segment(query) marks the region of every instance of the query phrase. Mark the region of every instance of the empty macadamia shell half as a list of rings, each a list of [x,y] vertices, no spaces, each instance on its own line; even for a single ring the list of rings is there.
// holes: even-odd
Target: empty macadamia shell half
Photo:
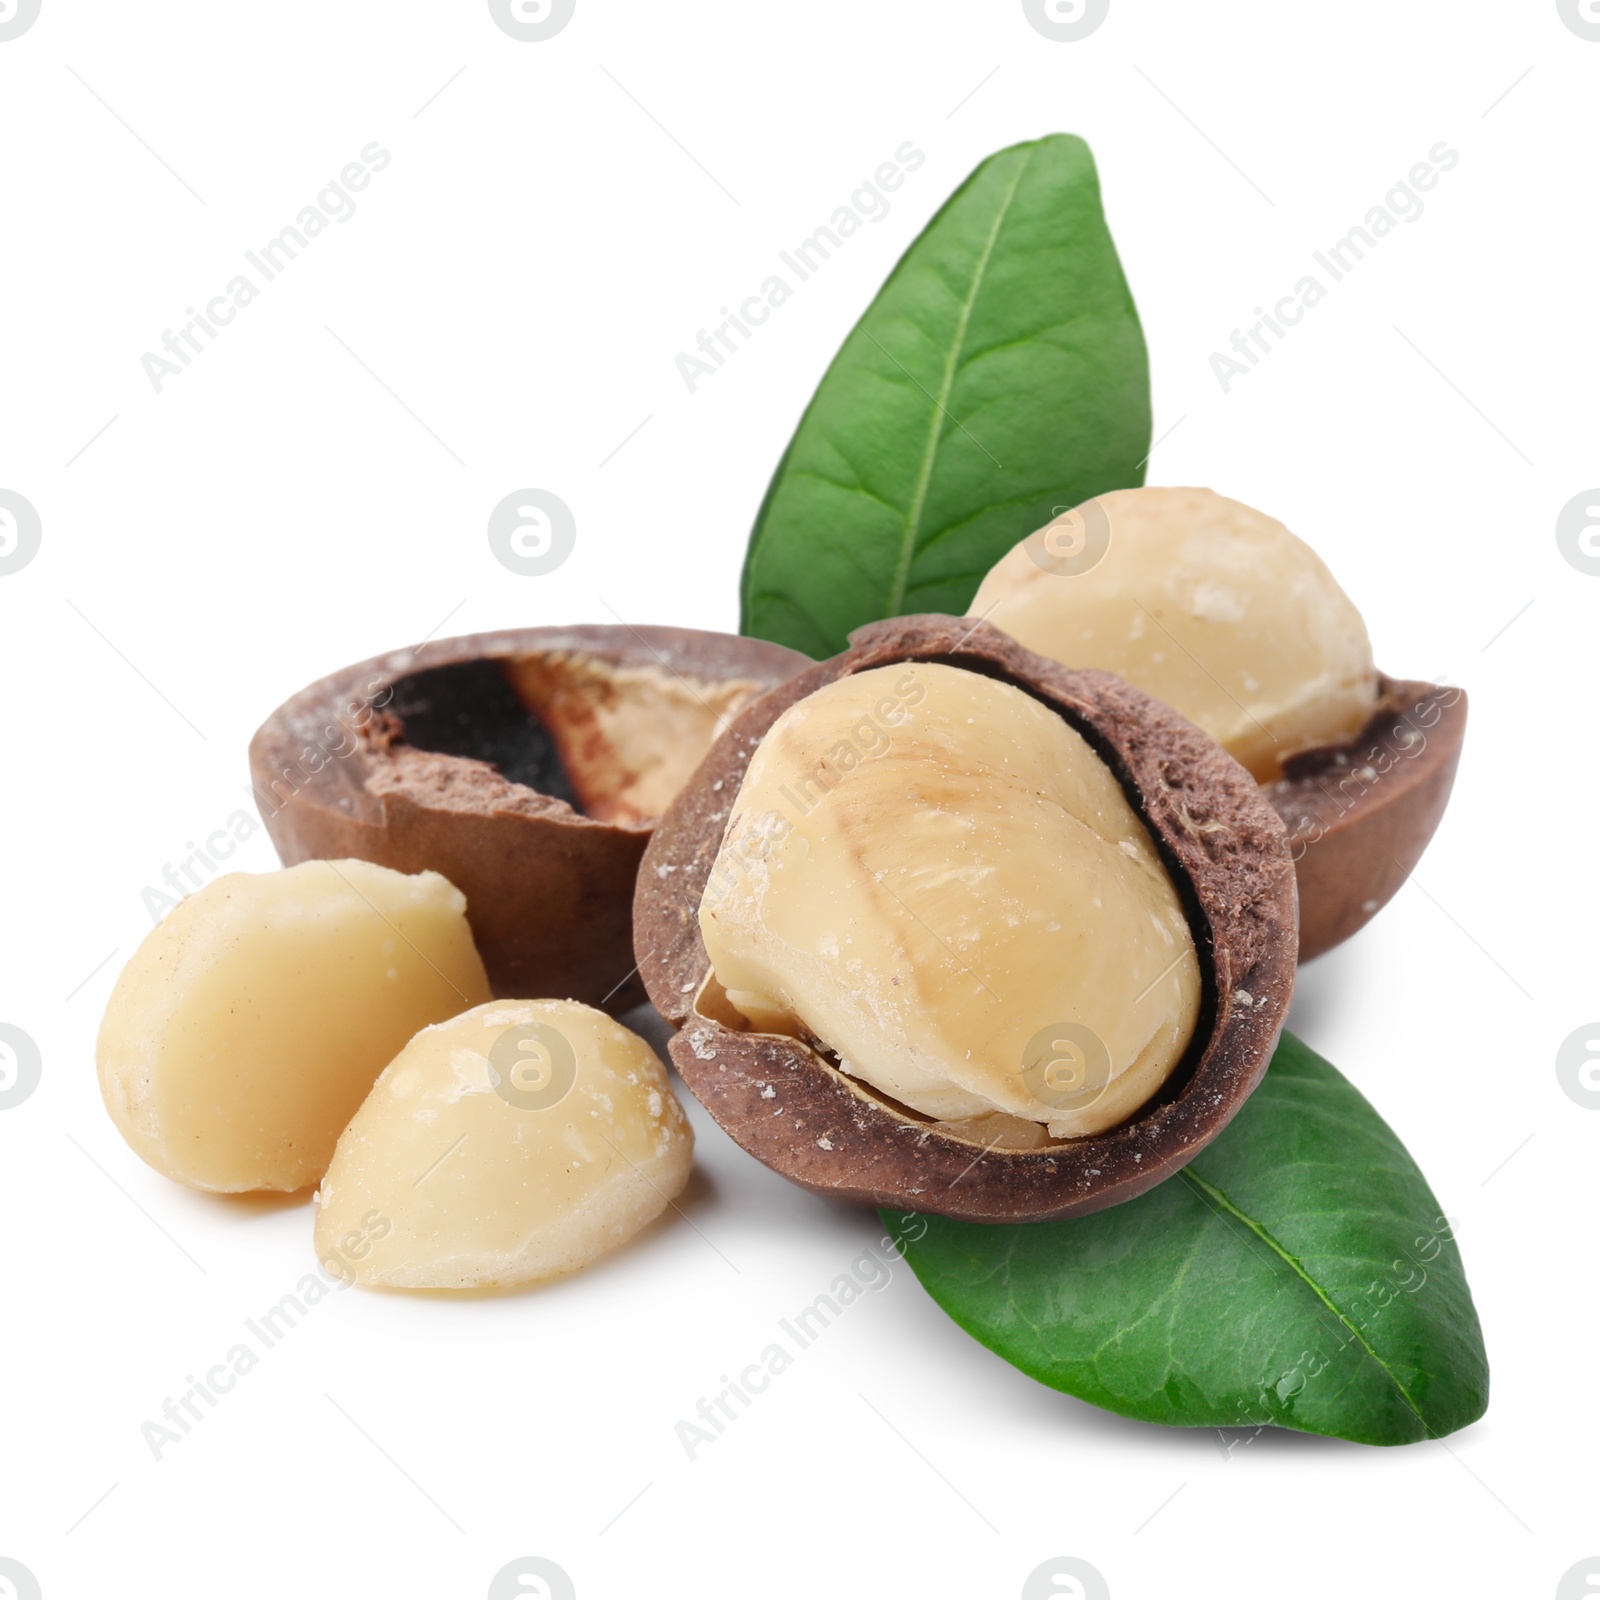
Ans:
[[[466,893],[472,930],[496,995],[551,994],[622,1012],[644,997],[632,969],[630,909],[636,871],[652,827],[730,716],[747,702],[808,664],[807,658],[777,645],[735,636],[664,627],[580,626],[510,630],[444,640],[364,661],[309,686],[274,712],[251,740],[250,763],[256,800],[283,862],[356,857],[410,872],[436,870]]]
[[[941,616],[912,616],[871,625],[851,635],[851,648],[768,693],[736,717],[659,825],[639,872],[635,909],[636,950],[650,999],[679,1031],[668,1048],[686,1083],[728,1133],[754,1156],[813,1192],[845,1200],[996,1223],[1082,1215],[1130,1199],[1177,1171],[1224,1127],[1265,1073],[1292,991],[1297,940],[1295,877],[1283,826],[1248,773],[1206,735],[1165,706],[1106,672],[1068,669],[1031,653],[989,625]],[[719,996],[699,927],[698,908],[748,763],[761,738],[788,706],[846,674],[908,661],[940,662],[1008,681],[1063,716],[1105,761],[1146,826],[1185,907],[1203,970],[1201,1010],[1188,1050],[1156,1095],[1121,1125],[1091,1136],[1028,1149],[987,1148],[880,1096],[801,1039],[739,1030]]]
[[[1379,706],[1360,736],[1348,744],[1305,752],[1285,762],[1285,775],[1262,790],[1286,827],[1298,878],[1300,909],[1299,960],[1309,960],[1341,943],[1365,925],[1399,890],[1431,840],[1446,809],[1461,754],[1467,719],[1467,698],[1463,690],[1423,681],[1399,682],[1379,675]]]

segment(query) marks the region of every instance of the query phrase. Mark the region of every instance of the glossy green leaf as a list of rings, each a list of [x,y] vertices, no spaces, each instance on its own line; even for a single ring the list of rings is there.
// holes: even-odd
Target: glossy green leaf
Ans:
[[[871,621],[923,610],[962,614],[987,570],[1014,544],[1064,510],[1100,493],[1141,484],[1150,442],[1149,368],[1137,314],[1102,212],[1097,174],[1087,145],[1076,137],[1056,135],[1001,151],[978,167],[910,247],[831,365],[778,466],[752,533],[742,584],[742,631],[824,658],[845,648],[849,631]]]
[[[1134,1201],[1074,1221],[995,1227],[884,1212],[916,1275],[939,1305],[973,1336],[1035,1379],[1109,1410],[1141,1420],[1187,1426],[1275,1425],[1372,1444],[1397,1444],[1449,1434],[1481,1417],[1488,1400],[1488,1370],[1478,1319],[1448,1221],[1405,1147],[1353,1085],[1303,1043],[1285,1034],[1265,1080],[1226,1130],[1180,1173]]]

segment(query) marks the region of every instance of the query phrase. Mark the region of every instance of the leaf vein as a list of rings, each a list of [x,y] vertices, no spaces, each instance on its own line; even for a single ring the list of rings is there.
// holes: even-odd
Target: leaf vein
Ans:
[[[969,320],[1001,230],[1018,189],[1033,160],[1034,150],[1030,148],[1001,204],[974,271],[971,285],[962,306],[930,420],[928,437],[912,502],[906,513],[904,532],[884,615],[890,617],[900,614],[916,546],[917,535],[930,486],[946,409],[964,346]]]
[[[1403,1382],[1378,1353],[1356,1325],[1339,1307],[1327,1292],[1305,1269],[1299,1259],[1286,1249],[1265,1227],[1234,1205],[1223,1192],[1186,1168],[1179,1175],[1196,1190],[1245,1227],[1283,1261],[1339,1322],[1373,1362],[1394,1385],[1406,1405],[1422,1425],[1425,1437],[1435,1437],[1432,1427]]]

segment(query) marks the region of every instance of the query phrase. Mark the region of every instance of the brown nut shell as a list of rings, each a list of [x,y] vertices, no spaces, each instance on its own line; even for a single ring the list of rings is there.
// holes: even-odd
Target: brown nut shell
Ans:
[[[1467,717],[1467,696],[1459,688],[1379,677],[1379,707],[1360,736],[1346,745],[1302,753],[1285,763],[1285,777],[1264,787],[1265,796],[1284,822],[1296,867],[1300,901],[1300,961],[1308,960],[1337,945],[1364,926],[1404,883],[1434,834],[1449,799],[1462,748]]]
[[[633,917],[640,969],[652,1002],[680,1031],[670,1042],[671,1057],[691,1090],[742,1148],[802,1186],[827,1197],[987,1222],[1040,1220],[1084,1214],[1133,1198],[1178,1170],[1225,1126],[1262,1077],[1281,1029],[1293,985],[1297,938],[1294,870],[1281,824],[1250,775],[1206,735],[1163,705],[1107,672],[1068,669],[1031,653],[988,624],[931,615],[899,618],[858,629],[846,653],[812,667],[747,707],[723,734],[659,825],[640,869]],[[1191,1047],[1160,1093],[1127,1122],[1098,1135],[1030,1150],[986,1149],[888,1101],[798,1039],[736,1030],[698,1005],[711,972],[696,913],[750,757],[762,737],[787,707],[842,675],[922,659],[942,662],[1009,681],[1064,716],[1107,762],[1149,828],[1189,913],[1203,972],[1204,999]]]
[[[620,1012],[643,998],[632,971],[631,908],[636,870],[659,812],[711,742],[718,721],[809,663],[803,655],[759,640],[667,627],[579,626],[507,630],[446,640],[360,662],[309,686],[276,710],[251,739],[250,760],[255,797],[282,860],[291,865],[311,858],[360,858],[409,873],[431,868],[464,892],[473,934],[496,995],[564,997]]]

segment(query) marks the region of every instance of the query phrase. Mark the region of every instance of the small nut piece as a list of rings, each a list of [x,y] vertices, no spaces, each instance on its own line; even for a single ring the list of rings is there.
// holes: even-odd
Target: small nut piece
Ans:
[[[132,1149],[156,1170],[193,1187],[209,1191],[298,1190],[315,1184],[326,1169],[339,1135],[394,1052],[418,1029],[488,999],[488,982],[466,922],[464,896],[437,873],[409,876],[362,861],[316,861],[275,873],[224,875],[185,899],[148,935],[123,971],[108,1003],[96,1045],[100,1084],[107,1110]]]
[[[1361,616],[1319,557],[1278,520],[1204,488],[1142,488],[1108,493],[1066,513],[1013,548],[985,577],[970,610],[1034,651],[1072,667],[1102,667],[1158,697],[1211,734],[1262,783],[1279,778],[1284,761],[1307,749],[1346,742],[1359,734],[1377,705],[1378,690],[1370,643]]]
[[[516,1286],[575,1271],[634,1236],[683,1190],[691,1167],[693,1134],[660,1062],[646,1042],[593,1008],[567,1001],[495,1001],[418,1033],[387,1067],[343,1134],[318,1195],[314,1237],[318,1257],[362,1285],[409,1289],[467,1289]]]
[[[759,1030],[810,1038],[833,1053],[842,1068],[902,1104],[984,1144],[1002,1133],[1011,1148],[1084,1135],[1116,1125],[1150,1099],[1185,1053],[1199,1011],[1201,972],[1184,908],[1149,835],[1105,763],[1061,716],[1010,684],[938,662],[866,670],[837,680],[786,710],[763,738],[746,772],[698,917],[713,974],[733,1008]]]

